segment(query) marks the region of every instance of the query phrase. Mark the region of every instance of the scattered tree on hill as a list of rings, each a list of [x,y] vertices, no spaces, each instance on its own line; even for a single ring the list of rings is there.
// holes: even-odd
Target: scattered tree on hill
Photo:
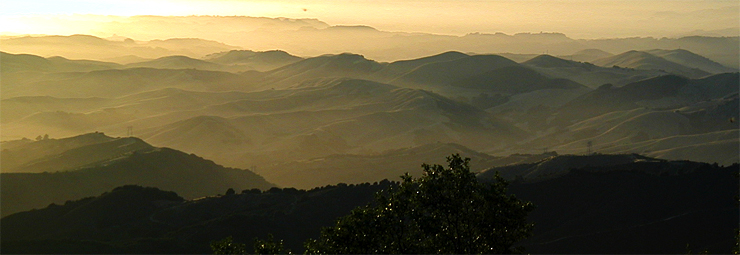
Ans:
[[[214,254],[221,255],[242,254],[246,254],[245,244],[233,242],[233,238],[230,236],[218,241],[212,241],[210,245],[211,249],[213,250]]]
[[[497,175],[494,182],[486,184],[480,183],[469,169],[469,160],[456,154],[447,158],[448,168],[438,165],[422,165],[424,172],[422,177],[415,179],[408,175],[402,176],[402,182],[399,186],[377,194],[374,204],[354,209],[351,214],[339,219],[336,226],[323,229],[319,238],[305,242],[306,253],[360,254],[381,253],[452,253],[459,254],[482,253],[508,253],[522,251],[517,247],[512,247],[516,242],[531,235],[533,224],[526,221],[527,214],[535,207],[530,203],[521,201],[514,196],[506,194],[507,182]]]
[[[232,188],[228,188],[225,194],[225,195],[229,196],[230,195],[235,195],[235,190]]]
[[[210,243],[211,248],[215,254],[224,255],[260,254],[292,254],[289,249],[284,248],[283,240],[274,241],[273,234],[269,234],[266,240],[255,238],[253,246],[255,252],[251,253],[246,253],[246,244],[234,242],[232,237],[230,236],[218,241],[214,241]]]
[[[267,240],[261,240],[255,237],[254,246],[254,254],[292,254],[290,250],[285,248],[284,245],[283,240],[274,241],[274,238],[272,234],[268,234]]]

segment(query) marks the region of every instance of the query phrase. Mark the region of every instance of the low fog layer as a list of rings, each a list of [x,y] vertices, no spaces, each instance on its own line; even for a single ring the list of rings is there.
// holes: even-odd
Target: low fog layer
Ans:
[[[505,33],[500,30],[470,30],[457,34],[406,32],[409,30],[387,30],[365,25],[335,25],[315,19],[299,19],[234,16],[153,16],[111,17],[85,16],[72,22],[65,16],[49,18],[58,26],[72,30],[68,32],[45,31],[35,33],[60,34],[89,34],[108,39],[113,42],[97,41],[91,38],[78,38],[70,44],[61,43],[57,37],[34,40],[27,38],[3,38],[0,50],[12,53],[25,53],[81,59],[90,59],[129,62],[135,58],[153,59],[170,55],[184,55],[197,58],[226,49],[239,49],[259,51],[281,50],[303,57],[350,52],[364,55],[378,61],[392,61],[423,57],[451,50],[479,54],[500,53],[570,55],[582,50],[598,49],[614,54],[631,50],[684,49],[712,58],[724,65],[737,68],[739,31],[737,27],[738,17],[729,17],[728,27],[712,32],[700,31],[680,33],[666,37],[655,37],[656,33],[636,37],[630,34],[621,36],[617,33],[580,39],[577,33],[570,34],[567,29],[547,30],[534,30],[520,29]],[[118,48],[114,51],[101,49],[104,44],[113,44]],[[202,38],[203,40],[170,38]],[[659,23],[675,24],[663,20]]]

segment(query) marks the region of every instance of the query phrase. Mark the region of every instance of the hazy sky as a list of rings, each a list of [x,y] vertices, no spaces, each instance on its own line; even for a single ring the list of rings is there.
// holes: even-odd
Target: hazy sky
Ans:
[[[404,0],[400,1],[378,0],[339,0],[327,1],[288,0],[266,1],[238,0],[8,0],[2,0],[0,7],[0,32],[58,34],[87,33],[83,27],[70,27],[50,21],[49,15],[63,15],[62,18],[74,20],[85,19],[72,14],[86,14],[128,16],[137,15],[233,15],[300,18],[315,18],[333,25],[367,25],[390,31],[424,32],[460,35],[473,32],[503,32],[509,34],[521,32],[562,32],[573,38],[593,38],[639,36],[675,36],[695,30],[716,30],[740,27],[740,0],[692,0],[620,0],[503,0],[499,1],[465,0]]]

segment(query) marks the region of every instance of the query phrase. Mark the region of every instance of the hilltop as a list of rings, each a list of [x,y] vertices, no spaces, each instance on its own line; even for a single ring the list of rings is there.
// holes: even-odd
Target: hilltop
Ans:
[[[14,155],[25,155],[28,163],[24,163],[1,173],[2,191],[2,214],[7,215],[13,213],[42,207],[54,203],[60,204],[67,200],[95,195],[118,186],[129,184],[153,186],[176,191],[189,199],[216,194],[229,188],[244,189],[267,189],[274,186],[258,175],[248,170],[227,168],[197,156],[166,148],[156,148],[136,138],[111,138],[98,133],[62,139],[31,141],[4,149],[2,153],[3,159],[7,158],[20,159]]]

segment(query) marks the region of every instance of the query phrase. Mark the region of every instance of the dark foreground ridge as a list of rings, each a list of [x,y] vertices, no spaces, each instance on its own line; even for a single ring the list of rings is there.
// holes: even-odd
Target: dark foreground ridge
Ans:
[[[211,253],[209,242],[232,236],[235,242],[251,244],[255,238],[264,239],[269,233],[285,241],[286,248],[302,253],[302,242],[309,238],[317,238],[322,227],[333,225],[336,218],[348,214],[352,208],[368,203],[376,192],[397,184],[388,180],[379,183],[354,185],[339,184],[306,190],[272,188],[267,191],[247,190],[193,200],[185,200],[171,192],[136,186],[124,186],[101,195],[7,216],[1,220],[2,245],[4,253]],[[524,201],[531,201],[537,208],[527,217],[535,224],[534,235],[521,243],[530,253],[684,253],[688,244],[691,250],[727,253],[732,249],[738,221],[737,197],[738,193],[737,164],[728,167],[685,161],[641,161],[611,165],[575,167],[563,174],[536,181],[516,180],[509,185],[509,191]]]

